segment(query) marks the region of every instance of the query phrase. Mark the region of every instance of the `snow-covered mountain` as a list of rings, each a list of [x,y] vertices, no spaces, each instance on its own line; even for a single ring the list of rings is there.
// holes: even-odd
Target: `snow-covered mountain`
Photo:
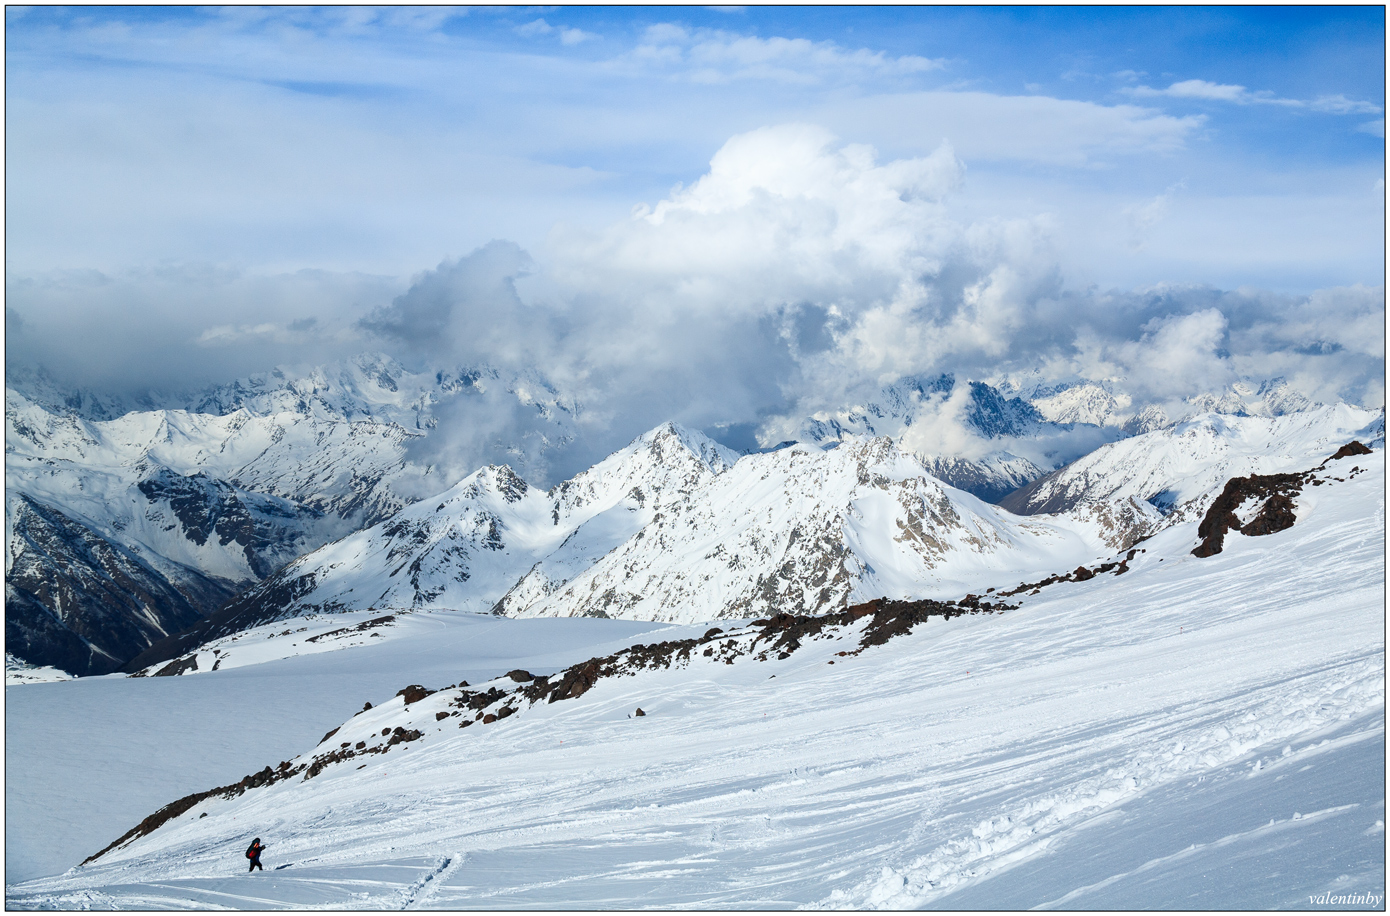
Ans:
[[[64,389],[41,373],[20,374],[6,395],[7,611],[11,637],[30,663],[61,665],[85,655],[94,666],[72,670],[102,674],[155,641],[177,632],[216,608],[240,590],[326,542],[390,517],[419,497],[438,493],[453,483],[441,469],[412,460],[410,450],[437,424],[433,411],[445,402],[488,413],[515,401],[537,425],[537,436],[503,445],[499,454],[522,460],[571,437],[573,410],[537,375],[504,379],[492,369],[412,374],[385,356],[368,356],[298,375],[279,370],[180,398],[151,394],[143,400],[183,404],[123,412],[129,402]],[[144,646],[116,636],[116,630],[141,634]],[[76,531],[89,549],[70,549]],[[112,614],[131,618],[112,630]],[[100,609],[103,622],[80,620]],[[113,557],[121,557],[121,575],[113,575]]]
[[[873,597],[913,598],[966,591],[982,574],[1007,584],[1123,550],[1147,527],[1124,519],[1130,504],[1116,503],[1112,519],[1066,518],[1021,521],[933,478],[917,458],[901,451],[887,438],[849,439],[832,450],[800,445],[741,458],[701,434],[668,422],[598,464],[546,492],[530,486],[506,467],[484,467],[441,496],[417,503],[390,519],[312,552],[244,593],[188,632],[158,644],[132,662],[129,670],[156,665],[207,642],[269,621],[328,611],[454,609],[521,617],[588,616],[688,623],[777,612],[820,613]],[[1161,516],[1145,504],[1141,521]]]
[[[498,607],[518,616],[602,616],[684,623],[785,613],[817,614],[876,597],[917,598],[965,592],[984,575],[1021,577],[1112,553],[1114,548],[1063,523],[1017,523],[1011,516],[932,477],[917,458],[900,450],[889,438],[848,438],[830,451],[799,445],[741,459],[734,467],[684,499],[655,514],[648,524],[545,599],[528,605],[509,596]]]
[[[14,818],[18,849],[32,849],[41,823],[70,823],[81,841],[66,857],[27,862],[6,890],[9,908],[267,907],[627,909],[644,906],[716,908],[1182,909],[1194,900],[1229,908],[1307,908],[1326,896],[1378,906],[1384,899],[1384,448],[1337,459],[1316,454],[1314,480],[1292,499],[1293,526],[1256,536],[1232,531],[1220,555],[1196,557],[1197,522],[1176,523],[1127,553],[1124,568],[1103,564],[998,599],[870,604],[822,618],[788,615],[671,629],[636,638],[623,620],[509,620],[439,611],[404,612],[386,623],[364,612],[263,627],[215,647],[241,663],[180,678],[98,679],[11,688],[7,724],[18,759],[16,804],[45,816]],[[167,717],[149,717],[142,705],[154,696],[197,738],[172,742],[183,769],[159,802],[128,810],[117,830],[93,831],[89,812],[127,803],[123,743],[160,748]],[[293,731],[269,724],[259,763],[228,771],[225,720],[256,706],[252,699],[324,713]],[[241,852],[254,835],[269,843],[264,874],[248,875]],[[595,647],[588,658],[557,650],[564,638]],[[83,748],[81,768],[52,748]],[[609,627],[616,645],[596,646],[595,629]],[[81,708],[73,722],[54,712]]]
[[[1058,446],[1081,420],[1057,420],[1044,414],[1025,398],[1007,397],[994,387],[978,381],[959,382],[950,373],[932,377],[906,377],[886,386],[864,404],[810,416],[793,429],[782,429],[793,440],[823,445],[841,441],[851,436],[887,436],[901,442],[906,432],[925,414],[937,412],[955,395],[961,399],[956,418],[962,428],[981,440],[1030,440],[1036,455],[1047,467],[1000,447],[974,458],[940,453],[929,438],[914,437],[914,450],[935,477],[992,503],[1073,457],[1067,446]],[[1097,425],[1094,445],[1115,438],[1118,433],[1103,433]]]
[[[840,532],[863,493],[840,492],[837,506],[817,503],[778,532],[755,533],[722,507],[709,508],[697,525],[688,505],[736,456],[699,434],[681,432],[676,466],[596,467],[562,486],[593,491],[593,513],[564,493],[546,494],[523,482],[552,449],[576,441],[580,408],[535,372],[504,375],[490,368],[414,372],[379,354],[298,373],[280,369],[195,393],[143,395],[138,402],[65,389],[41,373],[17,374],[6,394],[7,608],[12,643],[29,663],[54,666],[88,658],[82,673],[99,673],[130,659],[132,645],[168,641],[185,627],[189,611],[207,616],[244,591],[225,619],[252,623],[289,609],[446,606],[506,613],[611,613],[629,602],[628,573],[598,569],[618,547],[645,565],[642,537],[676,537],[677,518],[686,519],[681,538],[717,537],[727,550],[753,539],[735,551],[753,578],[725,583],[730,592],[675,610],[690,581],[724,581],[704,568],[676,571],[669,556],[652,559],[667,597],[643,605],[664,620],[736,614],[744,603],[786,599],[787,582],[819,582],[821,566],[833,571],[797,606],[825,609],[877,585],[917,580],[919,569],[895,553],[850,546]],[[850,450],[812,464],[845,462],[865,437],[888,436],[916,452],[908,476],[930,476],[992,502],[1016,491],[1009,506],[1030,515],[1043,509],[1027,487],[1067,456],[1124,435],[1103,399],[1124,400],[1104,386],[1013,387],[1014,397],[983,383],[946,376],[902,379],[865,405],[810,418],[794,431],[807,445],[752,462],[770,468],[839,445]],[[1155,530],[1168,506],[1160,490],[1144,494],[1095,485],[1101,498],[1046,503],[1068,517],[1051,522],[1090,545],[1087,556]],[[917,422],[948,401],[972,436],[1002,447],[973,459],[936,453]],[[1301,406],[1287,388],[1273,382],[1219,408],[1281,410]],[[463,471],[432,463],[457,443],[474,455],[495,455],[492,466],[455,485]],[[950,495],[957,515],[1009,527]],[[499,432],[482,420],[519,411],[526,419]],[[779,484],[793,493],[812,492],[797,470]],[[1034,564],[1000,560],[1001,568],[1034,569]],[[581,610],[559,608],[560,590]],[[886,524],[917,525],[911,512]],[[690,460],[705,469],[688,481]],[[720,561],[690,554],[694,566]],[[596,593],[577,595],[579,578]]]
[[[313,551],[243,593],[195,629],[136,658],[131,667],[141,667],[185,651],[192,645],[269,621],[323,611],[441,608],[483,612],[541,598],[634,534],[671,505],[685,499],[733,464],[739,456],[702,434],[669,422],[642,436],[588,470],[546,492],[529,485],[506,466],[491,466],[478,470],[441,495],[414,504],[389,519]]]
[[[529,485],[505,466],[483,468],[441,496],[415,504],[392,518],[307,554],[180,636],[162,641],[131,662],[128,671],[163,663],[207,642],[266,622],[327,611],[453,609],[520,617],[587,616],[680,623],[744,618],[781,611],[815,615],[874,598],[921,599],[1005,587],[1126,551],[1135,541],[1179,522],[1198,518],[1229,477],[1299,468],[1369,430],[1379,413],[1338,406],[1273,419],[1208,415],[1202,420],[1111,444],[1046,479],[1061,489],[1025,488],[1040,501],[1014,510],[985,503],[934,478],[927,465],[886,438],[848,438],[828,450],[802,444],[739,458],[701,434],[668,423],[547,493]]]
[[[1322,406],[1295,389],[1282,377],[1239,380],[1222,391],[1186,397],[1171,413],[1156,405],[1137,407],[1129,394],[1124,391],[1124,379],[1087,380],[1083,379],[1059,380],[1045,379],[1039,372],[1001,379],[998,387],[1001,395],[1026,401],[1046,420],[1061,424],[1086,424],[1116,428],[1130,435],[1137,435],[1186,421],[1202,414],[1214,412],[1235,416],[1277,417]]]
[[[1127,499],[1147,502],[1176,521],[1197,519],[1220,491],[1224,481],[1234,476],[1287,472],[1304,468],[1354,438],[1370,443],[1383,434],[1384,412],[1339,405],[1313,408],[1276,417],[1246,417],[1209,413],[1173,426],[1111,443],[1006,497],[1000,506],[1022,515],[1076,511],[1087,506]]]

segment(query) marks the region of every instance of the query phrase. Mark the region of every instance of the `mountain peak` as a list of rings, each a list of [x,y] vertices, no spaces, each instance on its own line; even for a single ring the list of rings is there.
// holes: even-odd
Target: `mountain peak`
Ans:
[[[737,452],[717,442],[699,430],[692,430],[673,420],[668,420],[633,440],[629,447],[658,448],[669,442],[675,442],[697,458],[711,471],[717,474],[733,466],[740,457]]]

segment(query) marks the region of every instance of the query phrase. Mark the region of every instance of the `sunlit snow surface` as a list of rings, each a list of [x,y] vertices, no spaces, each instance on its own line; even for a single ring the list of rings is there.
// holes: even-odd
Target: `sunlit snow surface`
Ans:
[[[856,641],[811,641],[785,661],[708,662],[603,681],[579,699],[528,708],[502,722],[459,730],[450,719],[421,739],[373,756],[199,807],[88,867],[6,886],[10,908],[298,907],[365,908],[855,907],[1310,908],[1318,894],[1384,896],[1385,464],[1383,452],[1337,462],[1367,469],[1348,481],[1303,490],[1294,528],[1261,538],[1228,535],[1222,555],[1194,559],[1195,523],[1177,525],[1147,542],[1127,574],[1051,586],[1006,614],[937,620],[851,659],[834,655]],[[114,744],[180,757],[179,782],[82,848],[92,853],[163,803],[305,751],[369,700],[387,717],[403,702],[387,698],[409,682],[434,687],[501,673],[514,662],[542,674],[568,663],[560,646],[535,646],[539,634],[562,641],[565,626],[588,625],[574,659],[634,641],[633,624],[616,621],[497,621],[488,641],[468,626],[436,626],[427,645],[405,634],[433,615],[409,615],[362,646],[176,678],[91,680],[9,687],[7,736],[32,750],[9,760],[9,786],[56,783],[55,817],[100,809],[147,777],[140,767],[55,767],[64,752],[115,760]],[[280,729],[274,695],[287,718],[319,703],[323,717],[266,745],[254,763],[228,765],[220,746]],[[214,684],[227,697],[244,687],[247,715],[210,724],[198,698]],[[242,851],[254,835],[268,843],[265,872],[247,876]],[[686,636],[702,628],[661,628],[647,638]],[[269,631],[329,625],[330,621],[285,621]],[[83,692],[66,714],[54,698]],[[371,615],[337,615],[336,627]]]

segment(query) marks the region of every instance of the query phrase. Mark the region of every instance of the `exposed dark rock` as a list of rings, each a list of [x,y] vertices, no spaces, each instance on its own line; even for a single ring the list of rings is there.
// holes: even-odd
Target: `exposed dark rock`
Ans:
[[[406,742],[417,740],[422,737],[422,732],[412,729],[408,730],[398,726],[392,730],[390,738],[387,743],[388,746],[394,746]]]
[[[645,717],[645,713],[640,707],[636,709],[634,715],[637,717]]]
[[[185,476],[167,468],[161,468],[136,485],[151,503],[165,503],[179,520],[188,539],[201,546],[215,536],[222,547],[234,542],[240,547],[250,569],[257,578],[264,578],[297,555],[304,546],[298,536],[298,526],[291,523],[301,518],[322,518],[321,511],[283,499],[241,490],[232,484],[200,472]]]
[[[426,689],[421,685],[411,685],[397,692],[396,696],[400,696],[404,697],[404,703],[408,706],[423,699],[436,691]]]
[[[393,623],[396,619],[394,615],[387,615],[359,623],[355,626],[336,629],[306,639],[306,643],[313,643],[317,641],[342,635],[347,635],[358,632],[362,632]]]
[[[1079,503],[1083,497],[1081,492],[1055,492],[1043,499],[1039,494],[1064,473],[1067,468],[1063,467],[1051,472],[999,499],[997,505],[1017,515],[1051,514],[1067,511]]]
[[[172,662],[168,665],[155,672],[153,676],[177,676],[189,672],[198,670],[197,658],[196,654]]]
[[[1371,454],[1372,450],[1360,442],[1355,440],[1343,446],[1332,456],[1332,460],[1337,460],[1346,457],[1354,456],[1358,455]]]
[[[167,637],[156,641],[118,669],[131,673],[179,656],[209,641],[284,618],[287,607],[315,587],[315,574],[311,572],[297,576],[274,576],[246,590],[208,616]]]
[[[1291,527],[1295,521],[1293,497],[1297,495],[1310,477],[1312,472],[1292,474],[1256,475],[1229,479],[1221,493],[1208,509],[1198,528],[1199,545],[1191,551],[1192,555],[1202,559],[1222,552],[1225,535],[1232,530],[1253,535],[1269,534]],[[1263,500],[1261,510],[1244,530],[1235,511],[1248,499]]]
[[[509,671],[506,676],[512,680],[521,683],[528,682],[534,679],[530,673],[521,669]]]

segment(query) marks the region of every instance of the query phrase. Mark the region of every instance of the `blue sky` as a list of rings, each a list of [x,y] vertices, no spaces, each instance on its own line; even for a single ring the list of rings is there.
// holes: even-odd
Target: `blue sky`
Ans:
[[[891,158],[921,155],[947,139],[970,170],[960,202],[1005,218],[1031,210],[1059,215],[1087,280],[1123,284],[1179,280],[1306,289],[1378,274],[1374,256],[1348,251],[1270,260],[1230,244],[1224,266],[1210,264],[1209,242],[1188,249],[1162,233],[1118,268],[1086,226],[1152,200],[1174,186],[1171,224],[1210,217],[1215,200],[1254,247],[1284,244],[1269,227],[1271,197],[1283,200],[1288,222],[1352,220],[1363,233],[1380,219],[1366,204],[1383,167],[1383,10],[1379,8],[749,8],[741,10],[563,8],[474,10],[59,8],[10,10],[7,35],[12,266],[104,267],[186,258],[241,264],[407,272],[500,235],[533,247],[557,219],[603,222],[702,174],[712,154],[733,134],[771,124],[807,119]],[[1049,99],[1080,105],[1077,119],[1051,118]],[[284,210],[268,199],[246,206],[262,189],[276,191]],[[202,203],[226,203],[210,212],[186,199],[193,187]]]
[[[778,353],[779,376],[755,386],[796,401],[810,384],[823,400],[845,394],[828,376],[874,381],[898,371],[1020,369],[1030,362],[1067,374],[1138,371],[1119,356],[1122,340],[1157,339],[1160,323],[1215,309],[1224,321],[1210,352],[1227,361],[1245,309],[1211,302],[1235,295],[1305,304],[1356,289],[1344,326],[1384,312],[1384,8],[1362,8],[851,7],[649,8],[11,8],[7,10],[7,280],[12,358],[102,367],[106,378],[141,378],[130,353],[166,346],[168,372],[250,372],[269,359],[313,358],[364,345],[362,316],[396,314],[419,300],[411,281],[446,273],[494,239],[519,251],[467,263],[513,263],[518,308],[564,314],[570,340],[580,313],[610,314],[607,329],[664,308],[773,324],[791,314],[819,316],[839,362],[813,365],[806,354]],[[892,309],[919,316],[924,343],[913,358],[888,352],[869,326]],[[1271,334],[1260,331],[1260,357],[1222,373],[1305,372],[1310,389],[1349,390],[1347,378],[1269,356]],[[1038,302],[1081,301],[1077,326],[1042,325]],[[750,243],[711,262],[714,229]],[[890,196],[876,209],[848,190],[868,182]],[[800,157],[805,169],[780,191],[779,163]],[[762,394],[734,410],[740,420],[771,409]],[[697,287],[725,297],[671,305]],[[1363,365],[1358,397],[1383,400],[1383,384],[1366,389]],[[575,378],[603,376],[590,356]],[[978,342],[992,333],[1011,342],[1002,350]],[[759,249],[767,232],[793,241]],[[841,272],[806,281],[828,262]]]

